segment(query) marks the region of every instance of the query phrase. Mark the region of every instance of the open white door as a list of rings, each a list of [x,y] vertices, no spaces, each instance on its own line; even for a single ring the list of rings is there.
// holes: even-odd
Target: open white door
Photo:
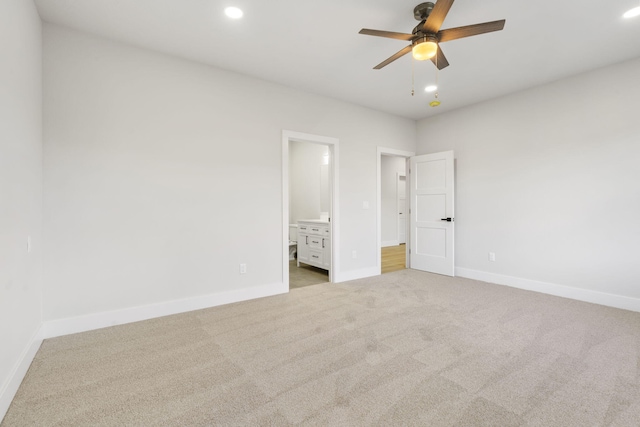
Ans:
[[[432,154],[412,157],[410,161],[411,198],[410,209],[410,223],[411,227],[410,250],[411,268],[450,276],[454,276],[454,155],[453,151]]]

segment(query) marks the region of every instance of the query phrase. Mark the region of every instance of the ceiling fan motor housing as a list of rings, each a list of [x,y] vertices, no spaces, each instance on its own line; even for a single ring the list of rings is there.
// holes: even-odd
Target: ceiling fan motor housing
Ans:
[[[428,34],[426,34],[413,40],[411,45],[414,46],[418,44],[424,43],[427,42],[437,43],[437,39],[434,35]]]
[[[426,2],[418,5],[414,8],[414,18],[419,21],[422,21],[427,19],[433,9],[435,5],[433,2]]]

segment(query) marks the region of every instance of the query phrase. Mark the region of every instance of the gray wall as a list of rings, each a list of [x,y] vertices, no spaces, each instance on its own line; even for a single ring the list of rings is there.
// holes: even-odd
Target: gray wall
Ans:
[[[590,296],[608,298],[606,294],[623,297],[640,298],[640,118],[640,84],[640,60],[633,60],[456,111],[420,121],[418,127],[418,153],[423,154],[455,149],[457,182],[456,207],[456,264],[458,273],[512,284],[521,283],[538,290],[558,290],[564,287],[567,296],[587,295],[583,291],[602,292]],[[496,252],[496,262],[488,262],[488,251]],[[640,308],[637,300],[628,302]]]
[[[248,77],[94,37],[55,26],[45,25],[44,42],[45,181],[44,224],[47,234],[45,253],[46,282],[44,320],[55,320],[214,295],[263,286],[279,289],[282,284],[282,129],[339,138],[341,244],[338,277],[359,277],[376,274],[376,209],[362,210],[363,200],[375,205],[377,145],[404,150],[415,149],[416,122],[315,95],[311,95]],[[247,274],[239,275],[239,262],[247,263]],[[350,256],[356,250],[357,260]]]
[[[21,0],[2,0],[0,4],[0,338],[0,420],[4,414],[21,378],[20,373],[28,368],[27,354],[36,350],[32,344],[37,341],[42,320],[41,310],[42,300],[42,115],[42,66],[41,57],[42,47],[40,18],[32,2]],[[26,251],[29,236],[31,240],[31,252]]]

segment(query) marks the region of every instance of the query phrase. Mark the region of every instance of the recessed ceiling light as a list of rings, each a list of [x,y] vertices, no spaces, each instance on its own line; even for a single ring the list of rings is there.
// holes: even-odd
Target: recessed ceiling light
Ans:
[[[227,7],[225,10],[225,14],[230,18],[234,19],[238,19],[242,17],[244,12],[240,9],[236,7]]]
[[[425,86],[425,91],[428,92],[433,92],[437,90],[437,86],[435,85],[430,85],[426,87]]]
[[[631,9],[625,13],[624,13],[623,17],[626,18],[630,18],[635,17],[640,15],[640,6]]]

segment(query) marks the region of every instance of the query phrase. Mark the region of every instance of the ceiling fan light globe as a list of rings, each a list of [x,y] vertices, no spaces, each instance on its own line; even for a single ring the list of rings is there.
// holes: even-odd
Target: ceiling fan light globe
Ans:
[[[437,43],[430,41],[425,41],[427,42],[422,42],[414,45],[412,49],[412,54],[414,59],[419,60],[427,60],[432,58],[436,55],[438,47]]]

